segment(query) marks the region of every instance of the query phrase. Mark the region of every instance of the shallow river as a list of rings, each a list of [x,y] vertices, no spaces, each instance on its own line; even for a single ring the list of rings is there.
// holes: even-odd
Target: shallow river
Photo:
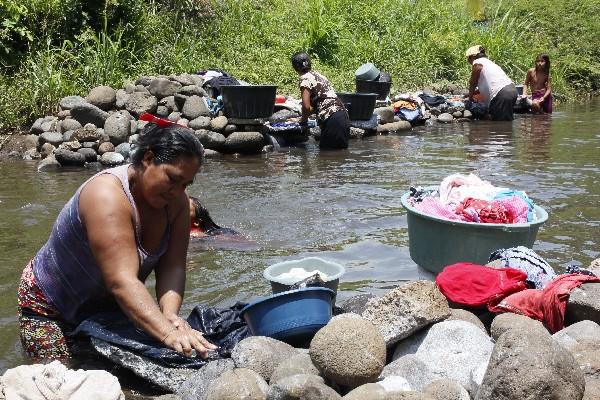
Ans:
[[[198,303],[226,307],[238,300],[248,301],[271,290],[261,274],[265,266],[284,260],[316,255],[341,263],[348,269],[342,279],[338,300],[362,292],[381,293],[403,281],[418,279],[422,274],[409,256],[406,214],[399,200],[411,185],[436,185],[449,174],[473,172],[496,185],[525,190],[534,201],[549,212],[550,217],[538,234],[534,249],[556,269],[575,259],[585,266],[600,255],[600,178],[600,102],[586,105],[561,107],[551,116],[520,116],[512,123],[480,122],[419,127],[408,133],[353,140],[348,151],[322,152],[310,141],[305,147],[285,149],[272,154],[248,157],[208,159],[189,192],[201,198],[218,224],[236,229],[248,236],[249,242],[212,241],[192,244],[189,256],[189,273],[183,315]],[[16,288],[22,269],[46,239],[57,214],[74,191],[93,171],[78,169],[38,174],[35,162],[7,161],[0,164],[0,372],[26,361],[21,354],[16,317]]]

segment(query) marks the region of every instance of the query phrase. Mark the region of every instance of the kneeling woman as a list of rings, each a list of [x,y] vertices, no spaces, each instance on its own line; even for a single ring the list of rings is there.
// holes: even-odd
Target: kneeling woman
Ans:
[[[188,198],[185,191],[199,170],[203,155],[203,147],[190,129],[148,116],[150,120],[140,137],[131,164],[101,171],[83,184],[60,212],[47,242],[24,270],[18,292],[20,333],[24,350],[35,359],[63,359],[71,356],[67,333],[86,318],[116,306],[137,326],[169,348],[190,355],[194,349],[204,356],[214,346],[178,316],[183,296],[186,277],[186,260],[190,227]],[[156,301],[144,285],[144,281],[153,270],[156,277]]]
[[[332,86],[328,79],[319,73],[311,70],[311,61],[309,57],[306,53],[295,53],[292,58],[292,66],[300,77],[299,84],[301,93],[302,115],[300,121],[300,125],[305,125],[312,112],[316,113],[321,131],[320,149],[344,149],[348,147],[348,142],[350,135],[350,129],[348,113]]]

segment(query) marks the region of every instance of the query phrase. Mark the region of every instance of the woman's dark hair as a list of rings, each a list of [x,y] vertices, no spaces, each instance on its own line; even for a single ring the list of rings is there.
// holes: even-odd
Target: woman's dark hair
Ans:
[[[200,230],[207,233],[209,233],[222,228],[213,221],[205,207],[204,208],[197,197],[189,196],[194,208],[195,219],[191,222],[197,225]]]
[[[298,52],[292,56],[291,62],[294,69],[299,72],[304,73],[311,71],[311,62],[310,58],[307,53],[302,52]]]
[[[204,152],[203,146],[195,135],[192,130],[180,125],[174,124],[166,126],[161,126],[150,121],[144,128],[142,132],[139,136],[134,150],[131,156],[132,163],[136,166],[140,166],[146,152],[151,150],[154,155],[154,164],[170,163],[180,157],[195,157],[202,163]]]
[[[545,61],[545,65],[544,72],[548,74],[549,74],[550,70],[550,66],[551,64],[550,59],[548,54],[542,53],[537,56],[536,61],[541,60]]]
[[[479,52],[478,54],[474,56],[474,59],[482,58],[487,57],[485,52],[485,48],[483,46],[479,46]]]

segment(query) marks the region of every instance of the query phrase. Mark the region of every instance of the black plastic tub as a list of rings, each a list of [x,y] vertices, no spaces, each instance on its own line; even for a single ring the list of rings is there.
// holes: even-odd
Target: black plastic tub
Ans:
[[[385,100],[389,94],[391,89],[392,82],[372,81],[357,79],[355,81],[357,93],[375,93],[378,95],[377,100]]]
[[[374,93],[337,93],[338,96],[347,109],[351,120],[368,120],[372,117],[378,95]]]
[[[240,85],[223,85],[221,89],[225,116],[229,118],[240,118],[244,119],[263,118],[269,118],[273,113],[277,86],[267,85],[244,86]]]

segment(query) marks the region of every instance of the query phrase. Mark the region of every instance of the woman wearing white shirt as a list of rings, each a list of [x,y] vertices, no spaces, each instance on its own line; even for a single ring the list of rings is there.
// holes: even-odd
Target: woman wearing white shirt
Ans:
[[[473,101],[473,97],[475,93],[475,89],[478,88],[492,120],[507,121],[513,120],[513,108],[518,96],[516,88],[512,81],[500,67],[486,57],[485,51],[482,46],[477,45],[470,48],[466,51],[466,56],[469,62],[472,66],[472,70],[469,85],[469,100]]]

